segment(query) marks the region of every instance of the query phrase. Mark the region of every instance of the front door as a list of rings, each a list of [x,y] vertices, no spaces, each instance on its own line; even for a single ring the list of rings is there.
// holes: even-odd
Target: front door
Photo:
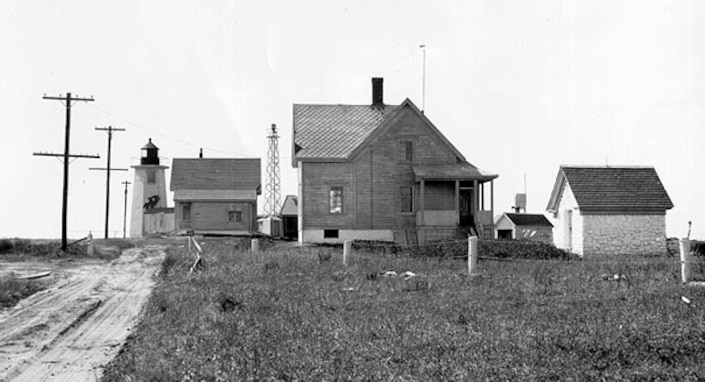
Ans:
[[[472,208],[473,190],[469,189],[459,189],[459,220],[460,226],[469,227],[473,225],[474,221],[473,217]]]

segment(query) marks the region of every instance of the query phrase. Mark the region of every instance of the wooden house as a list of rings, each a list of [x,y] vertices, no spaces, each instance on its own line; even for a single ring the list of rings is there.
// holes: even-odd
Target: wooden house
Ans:
[[[191,231],[202,234],[224,234],[228,235],[249,234],[257,231],[257,196],[261,194],[261,166],[259,158],[251,159],[213,158],[182,159],[173,159],[170,190],[174,192],[176,230],[180,232]]]
[[[496,229],[496,239],[508,239],[538,241],[553,244],[553,234],[552,236],[553,227],[552,223],[542,214],[512,213],[505,213],[500,216],[495,225]]]
[[[665,214],[673,205],[654,168],[650,167],[617,167],[561,166],[558,173],[547,208],[554,226],[554,242],[557,247],[566,249],[580,255],[607,254],[631,254],[660,255],[666,253],[666,233]]]
[[[283,230],[282,236],[286,239],[292,240],[297,238],[298,234],[298,229],[297,225],[298,221],[298,206],[297,197],[294,195],[287,195],[282,206],[280,215],[282,220]]]
[[[393,241],[405,245],[463,236],[473,230],[486,237],[494,236],[492,184],[497,175],[483,171],[467,161],[465,157],[408,98],[399,105],[385,105],[383,99],[382,78],[372,78],[372,105],[340,105],[294,104],[293,111],[292,165],[298,170],[298,238],[300,242],[332,243],[350,239]]]

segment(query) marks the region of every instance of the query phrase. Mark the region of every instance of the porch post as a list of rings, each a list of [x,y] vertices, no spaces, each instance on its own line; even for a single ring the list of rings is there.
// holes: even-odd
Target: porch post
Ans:
[[[491,195],[490,202],[490,209],[492,216],[493,222],[494,224],[494,216],[493,212],[494,206],[494,200],[493,193],[494,189],[493,184],[493,180],[491,180],[490,183],[490,191]]]
[[[477,231],[481,227],[477,227],[478,217],[477,215],[478,211],[479,193],[479,189],[478,185],[479,185],[477,178],[473,182],[473,205],[472,209],[473,213],[473,222]],[[481,232],[477,232],[478,236],[481,236]]]
[[[459,208],[459,197],[460,181],[456,179],[455,184],[455,225],[458,226],[460,225],[460,221],[459,217],[460,213]]]
[[[485,183],[481,183],[481,189],[482,193],[481,198],[481,208],[484,212],[485,208],[485,193],[484,195],[485,189]]]
[[[496,230],[494,219],[494,200],[493,195],[494,189],[493,184],[493,180],[491,180],[490,183],[490,192],[491,196],[490,201],[490,210],[492,222],[492,228],[493,232],[492,234],[492,238],[494,238]]]
[[[425,226],[424,217],[424,213],[425,185],[425,181],[421,178],[420,185],[419,206],[420,217],[419,221],[421,226]]]
[[[473,211],[474,215],[476,215],[479,208],[479,185],[478,180],[474,180],[473,183]]]

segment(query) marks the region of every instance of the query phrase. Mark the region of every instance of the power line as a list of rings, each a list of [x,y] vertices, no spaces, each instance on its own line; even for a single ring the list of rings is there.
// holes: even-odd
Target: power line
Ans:
[[[69,91],[64,98],[60,95],[57,97],[43,95],[43,99],[48,100],[52,100],[65,101],[66,113],[65,138],[65,145],[63,154],[51,153],[41,153],[43,152],[34,153],[35,156],[42,156],[63,157],[63,164],[64,168],[63,179],[63,183],[62,222],[62,251],[66,251],[67,247],[67,221],[68,199],[69,160],[69,158],[99,158],[99,155],[69,154],[70,140],[70,121],[72,101],[94,102],[93,97],[87,98],[73,97]]]
[[[126,118],[116,114],[96,105],[91,105],[91,106],[104,113],[119,119],[126,123],[144,131],[147,131],[165,138],[190,146],[200,148],[204,148],[209,150],[215,152],[228,155],[236,155],[242,157],[258,157],[255,155],[246,155],[235,153],[236,152],[225,151],[206,146],[201,145],[194,143],[169,135],[163,133],[158,131],[141,125],[130,120]]]
[[[112,135],[113,131],[125,131],[125,128],[115,128],[111,126],[106,127],[108,128],[95,128],[96,131],[107,131],[108,135],[107,160],[107,168],[90,168],[90,170],[99,170],[106,171],[106,196],[105,219],[105,239],[108,239],[109,233],[109,212],[110,190],[110,175],[111,171],[128,171],[128,169],[122,168],[111,168],[111,147]]]

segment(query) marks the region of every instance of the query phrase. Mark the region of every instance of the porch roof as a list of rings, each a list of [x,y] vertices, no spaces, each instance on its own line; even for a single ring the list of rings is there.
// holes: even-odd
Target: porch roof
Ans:
[[[414,165],[412,168],[417,180],[458,180],[462,181],[471,180],[477,180],[481,182],[492,180],[498,177],[498,175],[487,172],[475,167],[468,163],[460,163],[458,164],[445,164],[423,165]]]

